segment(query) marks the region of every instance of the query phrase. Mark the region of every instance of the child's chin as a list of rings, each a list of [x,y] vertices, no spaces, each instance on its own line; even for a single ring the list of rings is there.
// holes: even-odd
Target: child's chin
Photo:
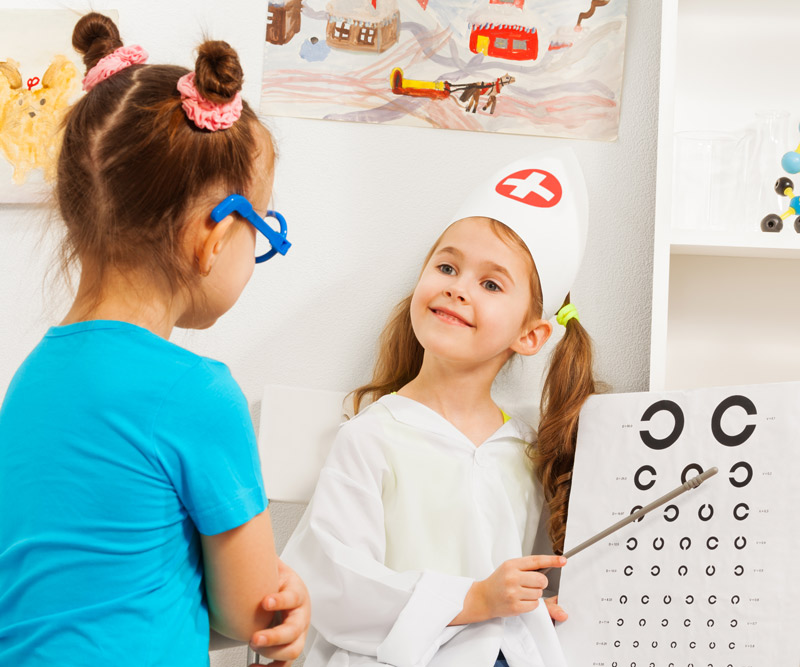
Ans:
[[[187,329],[203,330],[209,328],[217,321],[218,317],[209,317],[193,314],[179,318],[175,325],[177,327]]]

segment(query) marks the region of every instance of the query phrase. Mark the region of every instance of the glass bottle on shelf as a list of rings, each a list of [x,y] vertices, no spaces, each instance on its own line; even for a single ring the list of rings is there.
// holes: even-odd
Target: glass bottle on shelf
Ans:
[[[789,111],[768,110],[756,112],[755,139],[751,160],[749,161],[745,191],[745,208],[747,215],[747,229],[756,233],[760,232],[760,220],[769,213],[780,214],[787,210],[788,200],[778,195],[774,189],[775,183],[779,177],[786,175],[781,166],[781,159],[784,153],[792,149],[789,145]]]
[[[673,185],[672,229],[707,231],[732,231],[741,229],[745,221],[743,206],[747,164],[753,137],[751,132],[733,133],[717,131],[687,131],[676,133],[675,138]]]

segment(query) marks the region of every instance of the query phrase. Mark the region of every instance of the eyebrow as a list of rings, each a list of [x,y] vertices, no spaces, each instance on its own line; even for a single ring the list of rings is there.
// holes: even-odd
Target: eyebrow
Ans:
[[[456,248],[449,246],[437,249],[436,254],[443,253],[447,253],[458,257],[463,259],[463,253]]]
[[[484,262],[483,264],[488,270],[490,272],[500,273],[508,279],[512,285],[516,285],[509,271],[503,266],[493,262]],[[463,256],[463,253],[455,247],[448,246],[439,249],[435,254],[444,253],[450,254],[462,260]]]
[[[502,266],[492,262],[487,264],[491,272],[499,273],[505,276],[512,285],[515,285],[515,281],[513,279],[511,275],[506,268]]]

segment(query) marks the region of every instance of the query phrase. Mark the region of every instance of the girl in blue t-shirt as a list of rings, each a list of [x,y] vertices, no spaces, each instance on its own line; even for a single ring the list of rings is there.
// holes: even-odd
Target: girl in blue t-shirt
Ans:
[[[92,12],[76,23],[72,42],[86,62],[85,96],[68,112],[57,166],[56,201],[66,229],[62,250],[65,270],[81,268],[75,299],[63,322],[51,328],[15,374],[0,410],[0,665],[96,664],[179,666],[208,664],[209,626],[224,636],[251,643],[264,657],[289,662],[300,652],[311,612],[303,582],[276,557],[252,424],[244,396],[225,365],[169,343],[172,327],[208,328],[235,303],[253,272],[257,234],[266,235],[274,251],[285,253],[289,246],[282,217],[269,211],[275,154],[272,137],[241,97],[242,71],[236,52],[224,41],[203,42],[193,72],[175,66],[143,64],[148,56],[140,46],[123,46],[116,26],[109,18]],[[264,221],[264,214],[280,220],[281,233]],[[276,610],[283,610],[282,624],[269,628]]]

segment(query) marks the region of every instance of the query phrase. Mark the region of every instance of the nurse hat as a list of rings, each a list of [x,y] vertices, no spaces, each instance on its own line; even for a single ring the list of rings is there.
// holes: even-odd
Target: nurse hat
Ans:
[[[534,260],[542,289],[544,318],[551,319],[560,308],[576,277],[584,254],[588,224],[588,198],[581,168],[573,152],[567,148],[546,151],[520,159],[504,167],[473,190],[462,203],[457,212],[448,225],[467,217],[485,217],[495,219],[512,229],[524,241]]]

